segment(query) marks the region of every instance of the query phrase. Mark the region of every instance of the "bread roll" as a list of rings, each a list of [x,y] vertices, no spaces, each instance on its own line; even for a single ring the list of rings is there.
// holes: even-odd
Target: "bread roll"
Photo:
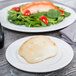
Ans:
[[[58,49],[56,45],[51,39],[46,36],[40,35],[33,37],[23,43],[19,50],[19,55],[22,57],[28,62],[32,64],[43,61],[43,60],[53,57],[57,54]]]

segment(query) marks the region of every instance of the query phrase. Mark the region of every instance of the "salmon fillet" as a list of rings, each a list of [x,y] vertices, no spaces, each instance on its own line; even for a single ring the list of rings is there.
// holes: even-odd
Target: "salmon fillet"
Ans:
[[[52,3],[48,1],[35,1],[37,2],[33,2],[22,5],[20,10],[22,10],[20,11],[24,14],[25,9],[26,10],[30,10],[31,14],[33,14],[39,12],[45,12],[50,10],[51,9],[57,9],[57,7]]]

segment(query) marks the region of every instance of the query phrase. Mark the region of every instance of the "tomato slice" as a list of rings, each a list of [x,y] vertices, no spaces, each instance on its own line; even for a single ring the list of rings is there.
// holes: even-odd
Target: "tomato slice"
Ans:
[[[63,14],[64,14],[64,10],[60,9],[57,10],[59,11]]]
[[[30,10],[25,10],[24,12],[24,16],[30,16],[31,13]]]
[[[46,24],[48,24],[48,20],[45,16],[41,16],[40,19],[40,20]]]
[[[18,12],[20,11],[20,8],[18,7],[13,7],[12,9]]]

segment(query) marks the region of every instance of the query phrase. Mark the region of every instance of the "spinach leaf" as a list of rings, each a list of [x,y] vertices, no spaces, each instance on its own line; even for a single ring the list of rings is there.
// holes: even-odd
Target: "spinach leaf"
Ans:
[[[51,18],[58,18],[61,14],[61,12],[57,10],[53,9],[52,9],[47,12],[47,16]]]

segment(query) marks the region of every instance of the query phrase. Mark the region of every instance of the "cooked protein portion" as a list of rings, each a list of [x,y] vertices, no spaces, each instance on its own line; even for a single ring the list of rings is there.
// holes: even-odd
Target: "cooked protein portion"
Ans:
[[[51,9],[57,9],[57,8],[54,4],[49,1],[35,1],[37,2],[33,2],[25,4],[21,6],[21,11],[23,14],[25,10],[30,10],[31,14],[39,12],[49,11]]]

